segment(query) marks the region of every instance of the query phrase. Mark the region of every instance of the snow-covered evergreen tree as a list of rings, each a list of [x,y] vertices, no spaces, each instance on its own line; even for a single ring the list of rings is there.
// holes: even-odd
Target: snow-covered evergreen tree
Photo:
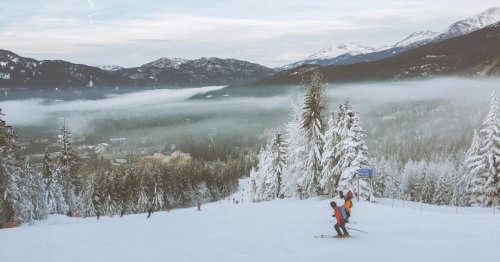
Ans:
[[[312,197],[322,194],[320,183],[321,176],[323,167],[322,163],[324,146],[324,141],[323,134],[325,127],[324,112],[327,107],[327,102],[325,92],[325,88],[326,82],[319,69],[312,72],[310,83],[305,92],[301,123],[308,142],[306,151],[307,153],[307,157],[305,166],[305,172],[301,174],[298,181],[303,197]]]
[[[17,224],[31,221],[32,216],[30,214],[32,207],[29,206],[26,200],[26,196],[23,194],[27,189],[21,180],[21,169],[16,166],[14,154],[11,150],[8,150],[4,158],[2,156],[1,168],[5,177],[5,188],[3,194],[4,217],[11,217],[10,222],[14,222]],[[10,215],[12,212],[13,216]]]
[[[155,181],[153,191],[152,205],[154,210],[162,210],[163,208],[164,203],[163,202],[164,198],[163,194],[163,190],[162,190],[158,181]]]
[[[471,203],[483,206],[495,206],[500,204],[500,147],[500,125],[498,113],[498,100],[494,93],[492,96],[490,110],[483,124],[483,129],[480,130],[482,137],[481,149],[480,149],[478,154],[470,158],[470,165],[473,178],[470,185]]]
[[[35,173],[33,176],[33,196],[32,200],[34,209],[35,219],[40,220],[46,219],[50,213],[49,207],[47,203],[47,194],[45,181],[41,173]]]
[[[147,185],[146,176],[142,173],[138,187],[138,195],[135,209],[140,213],[146,212],[149,208],[150,206],[150,202],[149,202]]]
[[[389,159],[383,158],[381,159],[375,159],[370,161],[373,165],[374,170],[377,170],[376,174],[375,174],[373,179],[374,193],[375,197],[397,198],[401,198],[401,176],[400,172],[398,168],[399,164],[393,159]]]
[[[366,136],[364,131],[359,124],[359,118],[357,113],[352,110],[349,100],[347,100],[340,106],[340,110],[337,122],[337,130],[340,140],[337,144],[335,150],[338,154],[339,159],[337,164],[333,171],[335,173],[340,173],[339,183],[336,190],[346,192],[350,190],[360,195],[360,199],[368,199],[370,196],[370,187],[367,181],[364,178],[359,180],[359,193],[358,191],[356,173],[357,169],[370,166],[368,155],[368,150],[364,140]]]
[[[454,205],[454,190],[458,181],[457,170],[454,165],[451,161],[448,161],[439,163],[438,171],[437,176],[435,183],[435,192],[432,201],[433,204],[442,205]],[[429,166],[432,168],[432,165]]]
[[[282,187],[283,171],[285,168],[286,160],[285,156],[286,154],[283,136],[279,130],[268,140],[266,147],[261,149],[258,158],[259,161],[257,170],[253,170],[250,175],[251,179],[250,195],[253,201],[266,201],[284,196],[280,191]]]
[[[292,102],[292,114],[290,122],[287,123],[285,129],[285,142],[287,146],[287,155],[285,168],[283,172],[283,177],[280,191],[283,196],[288,197],[303,197],[302,193],[303,191],[302,186],[298,184],[299,177],[307,171],[306,167],[307,163],[308,149],[308,142],[307,137],[301,123],[302,113],[303,111],[301,103],[302,98],[298,98]]]
[[[63,192],[67,206],[68,204],[69,211],[74,212],[80,210],[82,205],[81,202],[80,192],[81,188],[81,179],[78,173],[79,166],[79,162],[78,157],[76,153],[72,148],[71,144],[70,139],[71,134],[64,124],[61,130],[62,131],[61,140],[61,155],[57,163],[59,169],[60,169],[64,190]]]
[[[52,169],[50,177],[45,179],[45,182],[47,186],[47,203],[51,214],[67,214],[69,208],[66,202],[64,195],[64,189],[62,184],[62,180],[60,170],[57,165],[52,165],[51,169]]]
[[[336,145],[340,142],[340,138],[337,131],[337,123],[335,117],[335,113],[331,112],[330,118],[328,119],[327,128],[324,137],[325,142],[323,155],[322,162],[323,167],[320,181],[320,185],[326,195],[333,196],[337,189],[338,181],[340,177],[339,169],[334,168],[338,165],[340,154],[336,151],[339,149]]]
[[[480,138],[476,130],[474,130],[473,137],[471,144],[469,148],[465,154],[464,168],[463,173],[459,179],[456,191],[457,196],[456,196],[459,200],[459,205],[462,206],[469,205],[471,198],[471,183],[474,176],[473,172],[475,159],[480,153],[482,147]]]
[[[424,160],[417,162],[410,159],[404,166],[403,169],[402,177],[401,190],[403,194],[403,198],[408,200],[417,201],[421,200],[421,188],[422,175],[425,171],[427,164]]]
[[[97,215],[96,214],[95,202],[99,202],[98,196],[95,193],[95,174],[92,174],[87,177],[82,194],[82,206],[83,216],[86,217]]]
[[[418,201],[431,204],[433,201],[435,190],[436,177],[440,177],[435,173],[438,173],[437,166],[432,163],[425,162],[422,164],[423,168],[420,174],[419,183],[419,196]]]
[[[34,217],[34,209],[31,200],[32,189],[31,187],[33,182],[25,178],[20,163],[18,138],[14,129],[7,125],[0,110],[0,208],[0,222],[13,222],[18,224],[31,221]],[[31,169],[29,169],[30,175],[31,177]]]

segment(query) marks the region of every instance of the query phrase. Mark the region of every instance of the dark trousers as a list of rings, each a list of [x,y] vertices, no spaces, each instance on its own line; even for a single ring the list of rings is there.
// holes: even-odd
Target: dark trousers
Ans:
[[[349,234],[345,227],[345,224],[340,224],[340,226],[337,222],[334,227],[338,235],[343,235],[349,235]],[[342,234],[342,233],[340,229],[345,233]]]

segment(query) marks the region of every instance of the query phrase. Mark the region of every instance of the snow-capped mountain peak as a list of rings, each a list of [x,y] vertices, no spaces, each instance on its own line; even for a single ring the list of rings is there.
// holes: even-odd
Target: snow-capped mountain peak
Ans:
[[[407,37],[393,45],[392,47],[403,47],[411,45],[418,43],[422,43],[434,39],[440,33],[429,30],[424,31],[416,32],[415,32],[411,34]]]
[[[149,67],[168,68],[174,68],[178,69],[180,65],[184,64],[185,63],[189,61],[187,59],[179,58],[166,58],[164,57],[143,65],[144,66]]]
[[[111,71],[109,72],[115,71],[119,71],[117,70],[123,69],[123,67],[115,65],[102,65],[92,64],[90,65],[101,69],[105,71]]]
[[[485,27],[496,23],[500,21],[500,7],[492,7],[478,14],[466,19],[457,22],[448,27],[443,33],[443,34],[439,36],[439,39],[445,39],[454,37],[466,34],[471,32]]]
[[[306,58],[306,60],[323,59],[329,59],[337,57],[346,54],[351,55],[355,55],[373,52],[376,50],[373,48],[360,45],[353,43],[343,43],[339,45],[333,45],[325,49],[319,51]]]

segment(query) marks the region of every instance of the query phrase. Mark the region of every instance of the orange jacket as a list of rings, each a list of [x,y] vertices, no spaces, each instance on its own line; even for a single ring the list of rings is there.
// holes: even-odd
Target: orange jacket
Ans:
[[[343,206],[350,214],[351,211],[352,203],[350,198],[346,198],[345,201],[345,202]]]
[[[338,206],[337,206],[335,207],[334,208],[334,215],[337,221],[337,224],[341,225],[342,223],[343,225],[342,216],[341,214]]]

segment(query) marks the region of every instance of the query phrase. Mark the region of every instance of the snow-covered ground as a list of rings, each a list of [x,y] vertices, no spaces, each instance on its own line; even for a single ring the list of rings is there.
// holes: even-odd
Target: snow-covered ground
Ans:
[[[500,261],[500,214],[493,215],[493,209],[469,208],[459,208],[457,215],[455,207],[438,207],[406,202],[396,201],[385,199],[376,204],[354,202],[350,227],[366,230],[368,234],[351,231],[353,237],[348,239],[322,239],[312,237],[318,234],[333,234],[333,219],[328,199],[293,200],[289,199],[258,203],[250,203],[245,199],[243,189],[247,180],[243,180],[241,190],[232,197],[244,203],[236,204],[228,200],[203,205],[201,213],[194,208],[173,210],[169,212],[157,212],[148,220],[145,214],[108,218],[70,218],[63,216],[54,216],[33,226],[0,230],[0,261],[16,262],[21,261],[86,261],[135,261],[274,261],[462,261]]]

